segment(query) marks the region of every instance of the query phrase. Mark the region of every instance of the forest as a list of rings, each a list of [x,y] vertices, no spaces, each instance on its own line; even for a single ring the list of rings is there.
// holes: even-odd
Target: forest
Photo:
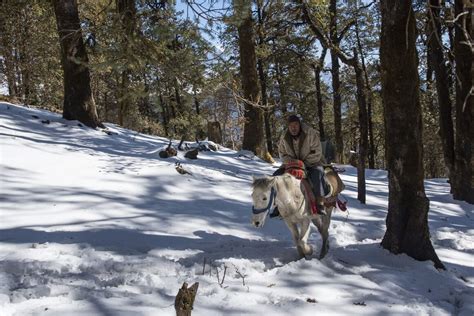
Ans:
[[[172,314],[173,300],[177,315],[190,315],[198,288],[195,309],[199,315],[229,314],[314,315],[316,305],[323,314],[365,314],[442,315],[472,315],[474,187],[474,62],[474,1],[465,0],[0,0],[0,254],[0,307],[9,315],[74,312],[93,315],[139,314],[143,315]],[[326,157],[311,167],[298,156],[292,162],[301,163],[302,174],[292,192],[290,184],[275,172],[285,167],[280,140],[302,147],[303,124],[316,134]],[[324,193],[324,182],[317,196],[324,211],[312,209],[311,184],[303,190],[303,176],[311,178],[310,167],[334,178],[333,195]],[[313,249],[306,241],[322,238],[321,255],[314,261]],[[306,222],[289,224],[291,202]],[[264,227],[265,219],[275,204],[282,211]],[[321,235],[309,236],[311,222]],[[292,238],[278,219],[286,220]],[[298,134],[293,134],[291,124],[297,122]],[[280,197],[295,192],[283,203]],[[197,281],[189,290],[187,282]]]

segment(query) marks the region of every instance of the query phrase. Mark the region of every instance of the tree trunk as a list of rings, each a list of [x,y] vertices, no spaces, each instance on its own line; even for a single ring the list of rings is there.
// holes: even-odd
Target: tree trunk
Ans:
[[[185,281],[182,286],[179,290],[175,298],[175,303],[174,305],[177,316],[190,316],[193,309],[193,306],[199,285],[198,281],[188,288],[188,285]]]
[[[267,87],[266,80],[266,75],[265,75],[263,62],[260,58],[257,63],[259,77],[260,81],[261,89],[262,101],[262,105],[265,106],[264,113],[264,121],[266,141],[267,147],[267,151],[273,156],[273,147],[272,134],[270,120],[270,116],[271,112],[268,107],[268,102],[266,92]]]
[[[394,254],[405,253],[418,260],[432,260],[437,268],[444,268],[431,243],[428,222],[429,201],[426,197],[424,189],[423,153],[422,148],[422,129],[421,108],[419,98],[419,90],[418,59],[415,45],[416,35],[415,17],[410,1],[403,1],[381,0],[381,7],[382,22],[380,52],[382,81],[382,95],[384,107],[386,150],[389,178],[389,192],[388,213],[386,221],[387,230],[382,241],[382,246]]]
[[[259,101],[259,89],[256,62],[255,44],[253,36],[253,24],[251,10],[251,2],[244,0],[234,0],[234,5],[235,15],[237,19],[240,60],[240,69],[243,93],[245,100],[245,122],[242,149],[253,151],[257,155],[262,157],[265,152],[263,127],[264,125],[262,108],[255,106]]]
[[[166,104],[163,97],[162,93],[160,91],[159,96],[159,98],[160,104],[162,108],[162,115],[164,131],[165,132],[165,136],[168,137],[169,133],[168,122],[169,124],[170,116],[168,107]]]
[[[139,110],[140,114],[147,117],[151,117],[152,115],[150,100],[150,85],[145,74],[143,76],[143,83],[144,87],[143,92],[144,96],[140,97]]]
[[[128,88],[130,84],[129,76],[131,71],[123,70],[120,76],[121,79],[119,83],[119,101],[118,99],[119,111],[118,115],[119,117],[119,125],[124,126],[130,127],[126,122],[128,121],[130,114],[129,108],[131,100],[128,97],[129,93],[128,92]]]
[[[455,16],[459,18],[455,28],[455,37],[454,50],[456,66],[456,75],[457,79],[456,88],[456,126],[455,149],[455,176],[452,184],[453,196],[456,199],[465,201],[474,205],[474,180],[473,176],[474,158],[472,151],[474,140],[474,124],[472,121],[474,118],[474,91],[472,79],[474,70],[473,61],[474,50],[473,41],[474,32],[473,17],[474,8],[468,6],[469,1],[464,0],[455,0]],[[468,13],[461,16],[464,11]]]
[[[31,49],[30,45],[31,39],[30,22],[29,9],[27,6],[23,6],[19,9],[20,13],[19,17],[23,22],[20,26],[19,31],[16,36],[17,44],[15,48],[17,52],[17,70],[18,70],[17,74],[20,79],[19,82],[19,95],[24,104],[33,104],[31,96],[32,92],[31,75]]]
[[[18,92],[18,88],[16,83],[15,72],[15,65],[13,51],[13,40],[11,32],[7,33],[7,29],[5,23],[5,19],[3,16],[8,11],[7,4],[0,0],[0,8],[2,12],[0,16],[0,34],[2,34],[0,37],[1,40],[0,53],[3,57],[2,61],[4,71],[7,81],[9,95],[12,97],[16,97]]]
[[[361,65],[365,80],[365,98],[367,102],[367,111],[366,118],[367,116],[368,139],[368,145],[367,145],[369,169],[375,169],[375,151],[373,130],[372,113],[372,93],[370,87],[370,83],[366,66],[365,61],[362,44],[360,39],[359,26],[359,21],[358,18],[355,25],[357,44],[360,55]]]
[[[199,115],[200,115],[200,104],[198,99],[197,94],[195,90],[193,90],[194,99],[196,114]]]
[[[324,61],[326,54],[327,50],[324,46],[321,56],[320,56],[318,64],[313,65],[313,69],[315,77],[316,98],[317,104],[318,122],[319,132],[321,140],[326,140],[325,132],[324,129],[323,104],[321,88],[321,80],[320,76],[322,69],[324,65]]]
[[[358,199],[362,204],[366,204],[366,188],[365,173],[368,144],[367,112],[366,95],[366,90],[363,77],[363,71],[359,63],[357,51],[354,47],[354,58],[355,62],[354,67],[356,75],[357,97],[358,108],[359,128],[360,135],[359,142],[357,171],[358,185]]]
[[[120,24],[122,29],[121,40],[121,48],[123,52],[128,52],[132,50],[130,48],[131,44],[131,40],[134,34],[136,26],[136,13],[135,0],[116,0],[116,5],[120,20]],[[132,116],[137,114],[134,110],[133,101],[130,94],[130,87],[132,71],[127,65],[123,71],[122,69],[119,96],[119,124],[123,126],[130,127],[133,120]]]
[[[271,125],[270,120],[272,112],[268,107],[267,88],[267,75],[265,67],[265,62],[262,58],[258,58],[257,61],[258,74],[260,82],[262,103],[264,107],[264,122],[266,142],[267,146],[267,150],[270,155],[273,155],[273,146]],[[263,45],[265,40],[264,35],[264,27],[265,29],[264,21],[265,11],[264,13],[261,1],[256,1],[258,17],[258,27],[260,31],[258,31],[258,44]]]
[[[287,93],[284,82],[283,81],[282,72],[280,64],[277,62],[275,66],[276,78],[277,84],[278,82],[278,87],[280,95],[280,109],[284,116],[287,112],[287,103],[288,105],[287,97]]]
[[[454,132],[452,116],[452,107],[449,88],[449,72],[443,52],[441,40],[442,40],[440,16],[440,11],[441,5],[440,0],[430,0],[429,5],[428,18],[429,16],[428,33],[429,64],[435,75],[436,81],[436,85],[439,107],[439,123],[440,127],[439,132],[442,144],[445,163],[448,170],[448,176],[452,185],[453,181],[454,172]]]
[[[376,168],[375,163],[375,159],[377,151],[377,149],[375,145],[373,128],[372,111],[372,100],[371,91],[369,90],[367,94],[368,99],[367,100],[367,107],[368,129],[368,133],[369,143],[368,148],[369,152],[368,155],[368,159],[369,169],[374,169]]]
[[[166,94],[168,101],[169,99],[168,106],[168,118],[170,119],[174,119],[177,117],[177,113],[175,97],[172,92],[171,89],[167,83],[166,85],[166,90],[167,94]]]
[[[223,143],[222,131],[220,122],[216,121],[214,122],[208,122],[208,130],[207,135],[208,133],[208,139],[213,142],[220,144],[224,144]]]
[[[340,84],[339,67],[339,61],[337,53],[333,47],[331,50],[331,59],[332,67],[331,71],[332,77],[333,101],[334,123],[335,131],[336,161],[339,163],[344,163],[344,154],[343,141],[342,128],[341,99]],[[330,39],[332,43],[338,43],[337,22],[337,0],[331,0],[330,2],[329,9],[331,18],[330,21]]]
[[[102,125],[99,121],[94,100],[92,94],[90,82],[90,75],[88,65],[88,58],[82,36],[76,0],[53,0],[61,48],[61,57],[64,74],[64,95],[63,118],[70,120],[78,120],[88,126],[94,128]]]
[[[177,78],[175,78],[174,81],[174,90],[176,101],[178,112],[181,114],[185,113],[185,109],[183,104],[180,92],[180,87]]]

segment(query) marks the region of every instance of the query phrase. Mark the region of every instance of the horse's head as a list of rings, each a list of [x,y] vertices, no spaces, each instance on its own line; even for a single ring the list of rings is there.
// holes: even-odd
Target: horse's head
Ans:
[[[275,201],[276,192],[273,186],[275,179],[274,177],[263,176],[265,177],[254,177],[252,187],[253,187],[252,196],[253,203],[252,210],[253,215],[252,218],[252,224],[256,227],[262,227],[264,224],[268,213],[274,205]]]

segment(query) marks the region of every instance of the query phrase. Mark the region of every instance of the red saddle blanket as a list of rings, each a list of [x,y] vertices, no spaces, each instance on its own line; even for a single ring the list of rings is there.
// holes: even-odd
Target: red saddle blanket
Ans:
[[[313,215],[322,213],[321,212],[321,210],[319,208],[316,197],[315,197],[311,187],[311,185],[307,179],[303,179],[302,182],[305,192],[306,198],[309,200],[311,208],[311,212]]]
[[[294,161],[287,162],[285,165],[285,173],[288,173],[300,180],[306,178],[306,170],[303,161],[299,160],[292,160]]]
[[[285,164],[285,173],[291,174],[291,175],[300,180],[303,185],[305,197],[310,202],[311,210],[312,215],[321,213],[320,212],[316,198],[313,193],[311,186],[306,176],[306,172],[304,164],[301,160],[295,160],[289,162]]]

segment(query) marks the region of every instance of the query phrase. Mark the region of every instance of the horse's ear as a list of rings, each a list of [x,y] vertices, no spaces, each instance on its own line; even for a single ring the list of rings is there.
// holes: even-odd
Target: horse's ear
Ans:
[[[259,183],[265,180],[269,180],[267,178],[267,176],[263,175],[252,175],[252,183],[255,184],[256,182],[260,182]]]
[[[267,185],[274,185],[276,178],[274,176],[270,175],[265,175],[265,178]]]
[[[256,183],[255,182],[260,178],[257,176],[256,177],[253,173],[252,178],[252,185]]]

